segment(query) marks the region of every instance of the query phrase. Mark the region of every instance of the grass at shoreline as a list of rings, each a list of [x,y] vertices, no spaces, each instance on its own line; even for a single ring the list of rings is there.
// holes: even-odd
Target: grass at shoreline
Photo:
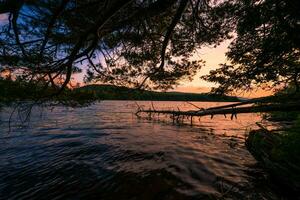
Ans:
[[[246,141],[246,146],[247,148],[258,162],[260,163],[281,186],[286,187],[288,191],[300,191],[300,125],[300,114],[297,118],[293,123],[292,127],[287,129],[280,133],[275,132],[275,133],[260,129],[261,130],[251,131]]]

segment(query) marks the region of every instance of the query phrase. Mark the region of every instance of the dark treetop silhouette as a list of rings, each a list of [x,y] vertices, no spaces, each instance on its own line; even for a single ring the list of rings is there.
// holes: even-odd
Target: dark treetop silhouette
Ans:
[[[284,0],[267,0],[263,1],[253,0],[123,0],[93,0],[89,1],[73,0],[53,1],[49,0],[25,1],[1,1],[0,12],[8,15],[9,22],[1,26],[0,49],[1,53],[0,60],[2,70],[8,70],[19,76],[22,80],[42,84],[56,88],[60,91],[70,82],[72,74],[78,72],[83,64],[88,66],[86,81],[99,81],[112,84],[141,88],[167,89],[177,84],[181,79],[191,78],[200,67],[205,64],[201,61],[189,61],[195,50],[203,45],[217,45],[222,41],[229,38],[235,33],[237,37],[232,43],[227,55],[233,65],[224,65],[203,78],[207,80],[220,83],[219,89],[214,91],[227,92],[236,89],[248,89],[271,82],[273,85],[293,83],[298,91],[299,73],[299,1]]]
[[[236,31],[237,35],[236,39],[232,42],[227,53],[227,56],[232,64],[222,64],[220,68],[211,72],[208,76],[202,77],[207,80],[219,83],[220,87],[214,90],[221,93],[232,91],[237,89],[242,90],[250,90],[254,87],[268,85],[274,88],[277,86],[289,86],[293,85],[297,92],[299,91],[300,71],[300,1],[284,0],[278,0],[252,1],[244,0],[242,6],[238,12],[237,25]]]
[[[83,1],[79,0],[43,1],[1,1],[0,12],[9,14],[9,22],[1,27],[0,49],[1,53],[0,61],[2,68],[19,74],[23,79],[28,81],[43,82],[47,85],[63,89],[70,82],[72,74],[78,70],[82,63],[87,64],[89,68],[86,77],[86,81],[98,80],[103,82],[136,87],[167,88],[178,83],[179,79],[192,77],[202,65],[202,61],[189,61],[189,58],[197,48],[204,44],[216,44],[230,37],[229,32],[233,29],[232,11],[234,4],[229,1],[189,0],[159,0],[155,1],[143,0],[100,0]]]

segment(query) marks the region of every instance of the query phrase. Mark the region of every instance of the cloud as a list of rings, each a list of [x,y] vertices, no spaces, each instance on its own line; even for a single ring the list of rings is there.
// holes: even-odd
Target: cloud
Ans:
[[[182,85],[184,86],[179,86],[177,87],[173,90],[172,91],[180,92],[193,93],[205,93],[210,92],[211,88],[209,87],[200,87],[190,86],[186,86]]]
[[[8,14],[0,14],[0,25],[2,25],[8,23],[8,16],[9,18]]]

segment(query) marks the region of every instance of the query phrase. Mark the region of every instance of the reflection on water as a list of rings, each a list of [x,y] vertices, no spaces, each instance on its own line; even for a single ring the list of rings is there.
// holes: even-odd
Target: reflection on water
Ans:
[[[237,120],[232,121],[223,117],[203,117],[194,121],[195,126],[179,126],[161,122],[167,119],[161,117],[159,122],[136,118],[132,113],[136,108],[133,102],[119,101],[105,101],[88,107],[72,109],[63,107],[56,107],[52,110],[44,110],[42,116],[40,110],[34,111],[27,126],[20,126],[15,121],[18,117],[13,117],[12,131],[8,133],[9,108],[0,113],[0,199],[168,199],[213,199],[227,197],[235,199],[278,199],[273,187],[266,183],[265,176],[245,148],[243,143],[246,130],[254,127],[255,122],[261,119],[257,114],[239,115]],[[155,107],[159,108],[190,109],[194,109],[191,105],[181,102],[155,102]],[[222,103],[203,103],[194,103],[201,107],[221,105]],[[138,103],[149,106],[149,102]]]

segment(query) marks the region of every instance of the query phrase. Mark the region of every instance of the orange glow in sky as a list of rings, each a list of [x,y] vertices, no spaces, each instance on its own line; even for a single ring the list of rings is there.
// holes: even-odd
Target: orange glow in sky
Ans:
[[[216,48],[210,47],[205,47],[199,50],[197,54],[195,54],[193,59],[201,59],[205,61],[206,63],[204,67],[198,72],[192,81],[188,82],[181,82],[183,83],[174,90],[180,92],[202,93],[209,92],[211,87],[213,87],[217,86],[216,84],[202,80],[200,78],[201,76],[209,74],[210,71],[219,68],[219,64],[223,63],[227,63],[228,65],[229,61],[226,58],[225,53],[227,52],[229,44],[230,44],[231,40],[226,40],[217,47]],[[240,94],[242,93],[238,93],[234,95],[250,98],[266,96],[273,94],[273,92],[260,89],[251,92]]]
[[[178,92],[199,93],[204,93],[209,92],[211,87],[217,86],[216,84],[199,79],[203,75],[209,74],[210,70],[218,69],[220,63],[227,63],[229,62],[226,58],[225,54],[229,45],[231,41],[228,39],[215,48],[211,47],[204,47],[197,51],[193,57],[192,60],[202,59],[206,62],[205,66],[197,73],[192,81],[184,81],[178,86],[173,90]],[[258,97],[270,95],[273,93],[270,91],[266,91],[259,89],[250,93],[240,94],[236,95],[241,96],[248,98]],[[81,82],[83,74],[74,75],[74,82]]]
[[[202,49],[198,50],[196,54],[193,56],[193,60],[201,59],[205,61],[206,63],[204,67],[197,73],[192,81],[188,82],[182,82],[182,84],[175,89],[176,91],[187,92],[195,92],[197,93],[206,92],[210,91],[209,87],[213,87],[217,85],[216,84],[202,80],[199,78],[203,75],[209,74],[210,71],[218,68],[220,63],[224,63],[226,62],[226,58],[225,54],[227,50],[228,45],[231,44],[229,40],[222,42],[218,47],[215,48],[211,47],[203,47]]]

